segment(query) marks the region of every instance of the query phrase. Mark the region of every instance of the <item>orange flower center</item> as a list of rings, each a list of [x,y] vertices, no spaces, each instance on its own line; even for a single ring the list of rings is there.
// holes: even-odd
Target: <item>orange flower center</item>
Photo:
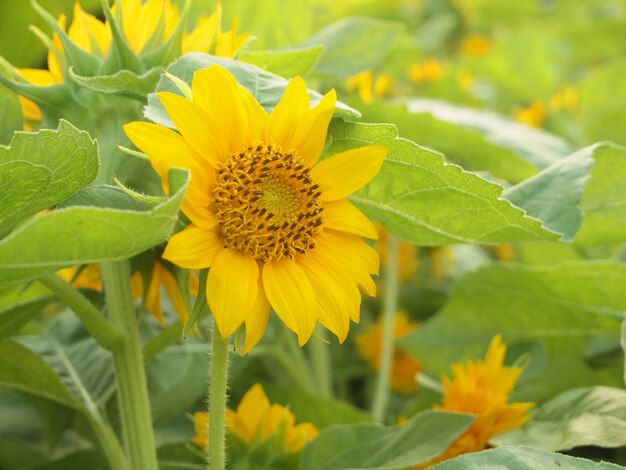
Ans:
[[[322,231],[322,207],[319,199],[321,192],[318,185],[311,180],[310,169],[304,166],[302,159],[296,151],[285,152],[278,146],[259,144],[231,156],[217,172],[217,185],[214,191],[218,221],[227,245],[243,252],[263,262],[285,258],[291,259],[297,254],[304,254],[315,246],[314,237]]]

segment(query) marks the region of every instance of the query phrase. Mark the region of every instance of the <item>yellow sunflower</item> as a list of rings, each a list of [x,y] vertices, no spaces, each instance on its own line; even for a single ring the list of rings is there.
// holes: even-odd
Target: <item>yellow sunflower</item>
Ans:
[[[255,384],[243,397],[236,411],[226,409],[226,425],[230,431],[236,434],[239,438],[248,443],[255,443],[266,439],[276,433],[281,433],[283,450],[287,453],[297,452],[303,448],[305,444],[316,438],[319,432],[315,426],[307,422],[296,424],[294,415],[286,408],[278,404],[270,404],[269,400],[260,384]],[[209,415],[205,412],[196,412],[194,416],[194,427],[196,434],[192,440],[195,444],[204,449],[208,448],[208,439]]]
[[[386,73],[382,73],[375,78],[371,70],[365,70],[346,79],[345,85],[348,92],[357,91],[361,100],[365,103],[369,103],[374,100],[375,97],[382,97],[388,94],[392,87],[392,76]]]
[[[163,257],[176,265],[189,269],[210,268],[206,288],[208,302],[221,336],[226,338],[245,322],[246,336],[243,350],[247,351],[260,340],[267,324],[270,305],[287,326],[297,334],[300,346],[308,341],[318,320],[342,341],[346,339],[350,321],[359,321],[360,288],[368,295],[375,296],[375,285],[370,275],[379,272],[378,254],[359,237],[378,238],[373,224],[345,198],[365,185],[379,171],[387,151],[386,147],[370,146],[343,152],[318,163],[336,100],[334,90],[325,95],[316,107],[311,110],[308,92],[302,79],[298,77],[290,81],[281,100],[269,115],[246,89],[224,68],[214,65],[193,75],[191,100],[166,91],[157,94],[179,132],[158,125],[142,122],[130,123],[123,127],[130,140],[148,156],[167,190],[167,172],[174,167],[188,168],[192,175],[181,208],[192,224],[169,239]]]

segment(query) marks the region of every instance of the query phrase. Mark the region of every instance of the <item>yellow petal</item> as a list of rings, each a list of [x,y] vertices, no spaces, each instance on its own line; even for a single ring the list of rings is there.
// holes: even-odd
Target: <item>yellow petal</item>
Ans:
[[[186,323],[188,316],[188,308],[179,285],[177,281],[170,271],[166,267],[162,266],[158,263],[155,263],[155,268],[158,264],[159,267],[160,281],[164,288],[171,302],[175,312],[176,312],[182,324]]]
[[[223,241],[217,230],[206,230],[191,224],[182,231],[170,237],[162,257],[176,265],[188,269],[201,269],[211,266],[216,256],[223,249]]]
[[[225,248],[216,255],[212,263],[207,280],[207,295],[208,303],[222,338],[226,338],[236,330],[249,316],[258,294],[258,285],[259,269],[255,260],[251,257],[231,248]]]
[[[264,416],[270,407],[269,401],[261,385],[255,384],[243,397],[237,408],[237,415],[241,417],[245,420],[247,429],[254,433],[260,425]]]
[[[321,162],[312,169],[311,174],[314,180],[319,184],[322,191],[320,201],[332,201],[344,198],[366,185],[380,170],[387,152],[387,147],[381,146],[368,146],[347,151],[333,156]]]
[[[264,108],[258,103],[256,99],[246,88],[239,86],[239,91],[243,102],[247,112],[249,126],[248,127],[248,131],[250,142],[252,143],[263,140],[263,134],[268,117],[268,115]]]
[[[262,284],[262,276],[259,276],[259,289],[257,298],[253,306],[247,319],[245,320],[246,332],[244,344],[242,349],[242,353],[248,353],[261,339],[265,331],[268,322],[270,306]]]
[[[142,5],[138,16],[130,18],[133,22],[134,28],[134,40],[131,46],[136,53],[140,52],[156,32],[160,20],[164,13],[164,4],[163,0],[148,0]]]
[[[226,146],[224,158],[242,150],[252,144],[248,134],[248,114],[238,85],[233,75],[224,68],[216,65],[211,65],[209,68],[195,72],[192,83],[193,100],[195,105],[203,109],[213,120],[211,130],[215,135],[221,137]]]
[[[323,219],[324,227],[374,239],[378,239],[378,234],[373,223],[365,216],[353,205],[345,199],[329,202],[323,204]]]
[[[162,327],[164,324],[164,317],[161,305],[160,278],[159,268],[155,263],[144,301],[144,307],[159,323]]]
[[[220,160],[224,152],[218,145],[219,137],[219,133],[214,121],[205,110],[198,106],[193,102],[181,96],[168,92],[159,92],[157,95],[177,129],[196,152],[203,157],[215,167]]]
[[[285,324],[297,334],[299,343],[301,346],[307,342],[311,335],[315,326],[317,318],[317,308],[314,291],[306,275],[300,267],[292,260],[285,259],[278,261],[268,261],[263,268],[263,284],[271,306]]]
[[[343,232],[333,231],[327,233],[332,239],[332,244],[353,258],[359,260],[369,274],[379,274],[380,264],[380,258],[376,250],[357,235],[350,234]]]
[[[219,26],[218,22],[219,18],[217,11],[208,17],[201,17],[192,31],[185,35],[182,46],[184,54],[188,52],[198,52],[209,53],[217,32]]]
[[[333,89],[324,95],[316,107],[309,111],[305,119],[300,123],[294,136],[293,145],[303,157],[305,166],[313,166],[317,161],[324,147],[329,123],[333,115],[336,101],[336,91]]]

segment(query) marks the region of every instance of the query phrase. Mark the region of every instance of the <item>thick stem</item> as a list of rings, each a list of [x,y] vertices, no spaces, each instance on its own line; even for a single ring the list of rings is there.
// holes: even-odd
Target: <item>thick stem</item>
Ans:
[[[381,350],[380,365],[377,377],[375,392],[372,408],[372,414],[375,420],[380,421],[384,420],[389,394],[389,388],[393,354],[394,340],[393,336],[394,322],[397,309],[398,297],[398,240],[390,233],[388,241],[388,263],[384,278],[385,294],[383,316],[383,325],[381,342],[382,346]]]
[[[228,347],[229,343],[228,338],[222,339],[216,326],[213,327],[211,360],[209,394],[209,429],[207,429],[209,442],[207,460],[207,468],[214,470],[225,470],[225,415],[227,398],[228,380]]]
[[[124,261],[103,263],[102,267],[107,305],[111,320],[126,333],[126,339],[118,348],[112,351],[117,379],[117,394],[125,447],[134,470],[157,470],[157,460],[143,357],[137,322],[130,289],[130,266],[128,260]]]
[[[118,439],[109,423],[103,421],[101,417],[88,415],[88,417],[91,425],[108,460],[111,468],[117,470],[131,470],[130,464],[120,444]]]
[[[312,368],[318,392],[325,398],[329,398],[333,395],[330,363],[329,344],[325,343],[326,337],[326,333],[324,329],[318,328],[318,332],[319,338],[312,338],[310,345],[310,351],[312,363]]]
[[[51,291],[71,309],[81,321],[87,330],[98,343],[107,350],[112,351],[120,345],[124,339],[124,331],[119,327],[107,319],[88,299],[84,297],[82,293],[54,273],[49,273],[39,278],[39,281]]]

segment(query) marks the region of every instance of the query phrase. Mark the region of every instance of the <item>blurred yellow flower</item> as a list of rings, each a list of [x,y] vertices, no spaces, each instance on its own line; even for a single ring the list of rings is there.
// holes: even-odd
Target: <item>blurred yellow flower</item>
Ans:
[[[509,367],[502,365],[507,348],[502,343],[500,335],[496,335],[491,342],[484,361],[471,361],[466,364],[456,364],[451,367],[455,378],[442,377],[444,392],[442,405],[435,406],[435,409],[457,412],[475,414],[476,418],[470,427],[454,441],[452,445],[438,457],[415,468],[421,469],[465,453],[481,451],[487,448],[489,440],[496,435],[522,426],[528,420],[528,411],[535,405],[531,403],[508,403],[509,395],[513,389],[522,371],[521,367]]]
[[[474,82],[474,78],[471,72],[463,70],[461,70],[456,73],[456,80],[457,84],[461,89],[465,90],[469,90],[472,86]]]
[[[247,352],[261,339],[266,327],[271,306],[286,326],[297,334],[300,346],[308,341],[318,321],[344,342],[351,321],[359,322],[361,293],[375,296],[375,285],[370,275],[379,272],[379,255],[360,237],[377,238],[375,227],[346,197],[368,183],[382,166],[387,150],[385,146],[368,146],[342,152],[318,163],[336,101],[334,89],[324,96],[316,107],[311,108],[309,95],[303,80],[298,76],[289,82],[280,101],[269,115],[248,90],[237,83],[235,77],[223,67],[213,65],[194,74],[191,100],[166,91],[157,94],[178,130],[144,122],[131,122],[123,127],[131,141],[149,157],[167,190],[168,170],[174,167],[188,168],[192,176],[181,207],[192,223],[170,238],[162,257],[177,265],[189,269],[210,268],[206,286],[208,303],[221,336],[225,339],[245,323],[246,333],[243,352]]]
[[[453,248],[446,246],[441,246],[437,247],[429,247],[425,248],[429,259],[430,260],[431,272],[432,277],[436,279],[441,279],[445,277],[450,273],[455,261]]]
[[[380,74],[374,81],[374,76],[371,70],[366,70],[346,79],[346,87],[349,92],[358,91],[361,100],[365,103],[369,103],[376,97],[381,97],[387,95],[391,89],[392,83],[392,77],[388,74],[384,73]]]
[[[99,264],[88,264],[83,267],[79,266],[65,268],[57,271],[57,275],[59,276],[67,282],[71,282],[72,286],[79,288],[86,288],[99,291],[102,291],[101,268]]]
[[[473,34],[468,36],[461,41],[460,50],[461,54],[468,56],[472,56],[476,57],[485,55],[490,51],[492,46],[492,42],[490,38],[484,35],[477,34]]]
[[[408,71],[408,76],[410,80],[417,84],[421,84],[438,80],[442,78],[444,72],[444,68],[440,61],[434,57],[426,57],[423,61],[411,65]]]
[[[399,280],[404,281],[410,279],[419,267],[419,260],[417,256],[417,249],[415,245],[403,241],[399,241],[398,254],[398,276]],[[388,265],[388,242],[389,234],[380,223],[376,223],[376,229],[379,237],[374,246],[380,257],[381,266],[385,269]]]
[[[398,347],[394,345],[391,374],[391,389],[403,393],[411,393],[417,389],[416,374],[424,370],[423,365],[416,359],[406,353]],[[364,328],[355,338],[357,349],[361,356],[368,364],[371,370],[375,372],[380,368],[380,358],[382,347],[382,336],[383,320],[382,315],[376,323]],[[394,317],[393,338],[397,339],[414,330],[419,325],[411,322],[405,312],[400,311]]]
[[[284,453],[297,452],[303,448],[305,444],[317,437],[318,429],[310,423],[302,423],[296,424],[294,415],[286,408],[278,404],[270,404],[261,385],[255,384],[243,397],[236,411],[226,410],[226,425],[228,429],[248,444],[257,443],[277,434],[281,441]],[[209,415],[205,412],[196,412],[194,416],[195,435],[192,440],[195,444],[204,449],[208,448]]]
[[[579,98],[579,92],[577,88],[570,85],[560,87],[557,91],[550,99],[549,103],[552,111],[558,112],[562,110],[573,112],[577,109]]]
[[[172,303],[174,310],[177,314],[182,324],[186,323],[188,317],[189,311],[178,283],[171,272],[164,266],[160,263],[155,261],[152,266],[150,277],[146,288],[142,273],[139,271],[135,272],[131,278],[131,286],[133,298],[136,299],[142,298],[144,306],[149,313],[164,327],[164,316],[161,303],[161,285]],[[197,297],[199,287],[198,279],[193,273],[189,273],[188,289],[191,296]]]
[[[541,101],[535,100],[527,108],[519,107],[514,108],[513,112],[512,112],[515,119],[524,124],[534,127],[540,127],[544,121],[546,116],[546,112],[544,104]]]

